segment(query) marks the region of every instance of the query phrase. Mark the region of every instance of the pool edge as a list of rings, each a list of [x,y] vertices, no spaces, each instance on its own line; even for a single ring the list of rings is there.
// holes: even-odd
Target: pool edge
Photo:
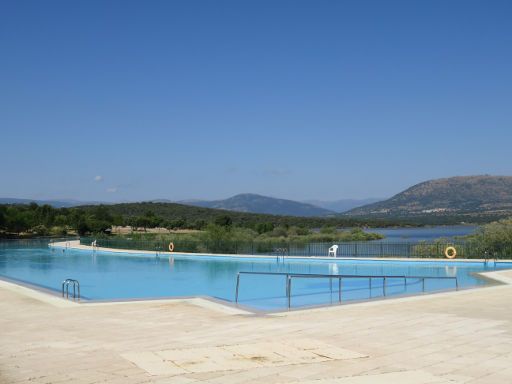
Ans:
[[[447,290],[417,294],[396,295],[387,297],[382,297],[369,300],[363,300],[325,304],[295,308],[285,310],[279,309],[265,311],[209,296],[182,296],[139,299],[141,298],[109,300],[74,300],[62,298],[57,291],[0,275],[0,287],[8,290],[60,308],[77,308],[81,306],[104,306],[133,304],[148,305],[157,303],[168,304],[188,303],[202,308],[219,312],[229,315],[262,316],[284,316],[298,314],[305,312],[330,310],[358,306],[369,306],[408,301],[424,300],[428,298],[468,294],[475,290],[487,289],[488,290],[504,288],[512,284],[512,277],[504,276],[503,272],[511,271],[512,269],[503,269],[498,271],[474,273],[492,283],[484,286],[465,288],[457,290]]]

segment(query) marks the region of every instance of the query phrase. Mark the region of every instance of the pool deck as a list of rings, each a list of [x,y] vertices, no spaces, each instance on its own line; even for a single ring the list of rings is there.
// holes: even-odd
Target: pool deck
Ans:
[[[276,314],[256,315],[200,299],[191,299],[79,304],[6,281],[0,281],[0,383],[148,383],[161,384],[213,383],[224,384],[247,383],[371,384],[512,383],[512,270],[487,273],[488,277],[500,280],[505,284],[476,289],[305,310]]]

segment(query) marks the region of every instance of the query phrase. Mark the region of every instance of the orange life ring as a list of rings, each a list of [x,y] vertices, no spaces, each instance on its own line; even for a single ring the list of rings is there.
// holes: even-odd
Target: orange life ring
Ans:
[[[449,259],[453,259],[456,257],[457,253],[456,248],[452,246],[450,246],[446,248],[444,252],[445,257]]]
[[[170,242],[168,247],[170,252],[173,252],[175,247],[174,248],[174,243],[172,242]]]

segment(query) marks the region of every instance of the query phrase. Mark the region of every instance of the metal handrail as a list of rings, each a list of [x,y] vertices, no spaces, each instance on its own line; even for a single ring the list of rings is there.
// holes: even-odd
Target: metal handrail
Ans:
[[[241,274],[264,275],[275,275],[286,276],[287,280],[291,276],[297,277],[326,278],[368,278],[369,282],[370,290],[371,288],[371,278],[403,278],[405,283],[408,276],[402,275],[343,275],[335,274],[337,275],[323,274],[311,274],[284,272],[262,272],[244,271],[240,271],[237,275],[237,279],[235,297],[235,302],[238,302],[239,287]],[[286,290],[288,296],[288,282]]]
[[[73,299],[80,299],[80,284],[78,280],[68,278],[62,282],[62,297],[66,296],[66,299],[69,298],[69,286],[72,285],[73,287]]]
[[[407,283],[407,279],[418,279],[422,281],[422,292],[425,292],[425,279],[448,279],[455,280],[455,290],[458,291],[459,287],[458,282],[458,278],[454,276],[410,276],[402,275],[404,276],[384,275],[369,275],[365,276],[361,275],[332,275],[310,274],[289,274],[287,283],[288,301],[288,308],[291,308],[291,286],[292,278],[331,278],[331,293],[332,291],[332,278],[338,279],[339,284],[338,295],[340,304],[341,302],[341,282],[343,278],[369,278],[370,290],[371,293],[371,282],[373,278],[383,279],[383,295],[386,296],[386,283],[387,279],[403,278],[405,286]]]
[[[386,285],[387,279],[404,279],[404,284],[407,284],[407,279],[420,279],[422,282],[422,292],[425,292],[425,279],[448,279],[455,280],[455,287],[457,291],[459,289],[458,278],[455,276],[420,276],[398,275],[359,275],[337,274],[310,274],[286,272],[272,272],[240,271],[237,275],[235,298],[235,302],[238,303],[240,280],[240,276],[244,274],[256,275],[285,276],[286,280],[285,290],[288,301],[288,308],[291,308],[291,286],[292,278],[329,278],[331,291],[332,293],[332,279],[338,279],[339,288],[338,291],[338,298],[341,303],[341,283],[343,278],[359,278],[368,279],[370,292],[372,288],[372,279],[383,279],[383,295],[386,296]]]

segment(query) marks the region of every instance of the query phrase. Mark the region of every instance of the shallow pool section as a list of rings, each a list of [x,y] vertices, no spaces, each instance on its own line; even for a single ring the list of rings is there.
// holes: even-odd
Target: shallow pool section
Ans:
[[[0,248],[0,276],[36,285],[60,292],[62,281],[69,277],[80,281],[82,298],[94,300],[112,300],[194,296],[208,296],[234,302],[237,276],[240,271],[281,273],[346,275],[457,277],[459,288],[477,287],[489,283],[485,280],[477,277],[473,273],[498,269],[512,268],[512,263],[500,263],[488,265],[482,262],[464,262],[444,261],[434,262],[355,260],[331,260],[258,258],[175,255],[171,258],[154,254],[138,254],[99,252],[42,247],[17,247],[12,245]],[[341,282],[341,299],[343,303],[358,300],[366,300],[389,296],[406,295],[437,291],[454,290],[454,279],[426,279],[424,287],[421,279],[388,278],[385,291],[382,278],[372,279],[371,287],[368,279],[345,278]],[[286,291],[286,275],[244,275],[240,277],[239,304],[252,308],[267,311],[289,308]],[[338,280],[325,278],[293,278],[291,292],[291,308],[337,303],[340,296]]]

